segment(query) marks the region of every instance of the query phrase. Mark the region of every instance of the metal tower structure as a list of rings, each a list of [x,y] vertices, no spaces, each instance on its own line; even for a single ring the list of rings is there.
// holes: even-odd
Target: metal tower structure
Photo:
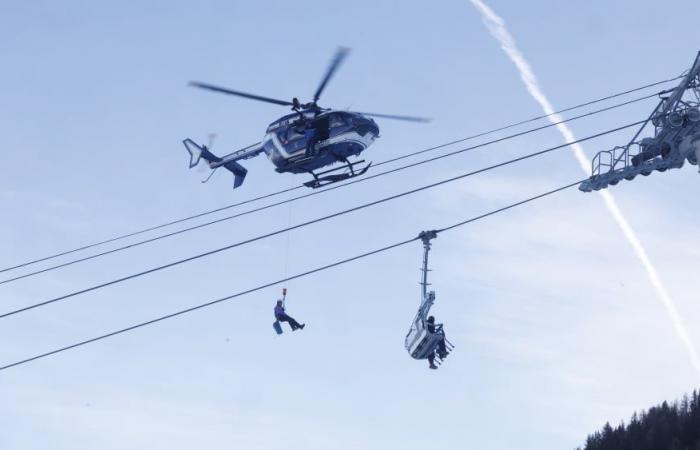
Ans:
[[[627,145],[598,153],[592,161],[592,176],[578,187],[585,192],[606,188],[610,185],[615,185],[622,180],[632,180],[639,174],[646,176],[655,171],[663,172],[669,169],[682,167],[686,160],[692,164],[697,164],[700,160],[700,51],[691,68],[676,88],[660,93],[660,101],[651,114]],[[638,140],[643,131],[651,123],[654,128],[654,136]]]

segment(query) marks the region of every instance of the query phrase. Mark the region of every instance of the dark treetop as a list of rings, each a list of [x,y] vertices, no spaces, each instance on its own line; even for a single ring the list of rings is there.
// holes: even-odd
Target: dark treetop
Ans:
[[[639,414],[635,413],[627,426],[623,423],[614,428],[607,422],[601,430],[589,435],[583,450],[700,450],[700,391],[694,391],[690,396],[685,395],[680,402],[675,402],[671,404],[664,402],[660,405]]]

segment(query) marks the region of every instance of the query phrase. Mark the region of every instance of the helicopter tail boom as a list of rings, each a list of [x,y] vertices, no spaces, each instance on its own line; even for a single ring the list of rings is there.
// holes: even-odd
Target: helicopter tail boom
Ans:
[[[242,156],[235,153],[224,158],[219,157],[210,152],[206,146],[201,146],[189,138],[182,141],[190,155],[190,160],[189,167],[192,168],[198,165],[201,159],[206,160],[210,169],[215,169],[222,166],[231,172],[234,176],[233,189],[239,187],[243,182],[247,174],[247,169],[235,161]],[[249,155],[245,154],[241,159],[245,159]]]

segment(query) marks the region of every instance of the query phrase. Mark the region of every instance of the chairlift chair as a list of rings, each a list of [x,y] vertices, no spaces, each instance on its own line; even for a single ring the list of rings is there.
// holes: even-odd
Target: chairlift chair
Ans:
[[[436,354],[435,361],[440,365],[442,361],[437,351],[440,341],[444,339],[447,353],[449,354],[454,347],[445,337],[443,329],[443,324],[434,324],[434,332],[429,332],[427,322],[430,309],[434,303],[435,299],[435,291],[427,291],[428,281],[427,283],[428,263],[428,254],[431,247],[430,240],[438,236],[435,230],[421,232],[419,236],[423,243],[424,248],[421,283],[421,303],[405,340],[405,348],[413,359],[427,359],[431,355]]]

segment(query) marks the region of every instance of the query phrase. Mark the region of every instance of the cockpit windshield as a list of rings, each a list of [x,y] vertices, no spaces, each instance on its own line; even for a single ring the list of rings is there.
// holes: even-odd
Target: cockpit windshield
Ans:
[[[281,142],[285,143],[294,141],[300,139],[304,137],[304,133],[292,126],[291,126],[281,130],[278,133],[278,137]]]
[[[332,114],[330,118],[329,126],[332,128],[341,127],[341,126],[345,126],[347,123],[341,114]]]

